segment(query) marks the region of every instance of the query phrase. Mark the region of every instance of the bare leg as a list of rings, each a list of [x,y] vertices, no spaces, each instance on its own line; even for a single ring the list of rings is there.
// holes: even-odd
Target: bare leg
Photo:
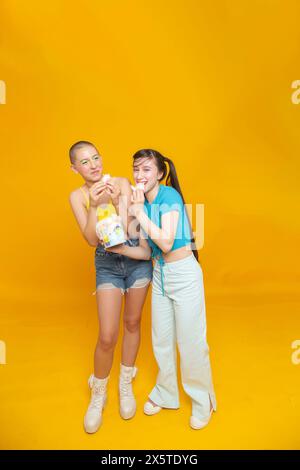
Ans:
[[[99,334],[94,355],[94,375],[98,378],[104,378],[108,376],[110,372],[112,364],[115,346],[118,338],[120,318],[122,303],[122,296],[121,289],[117,288],[105,289],[101,289],[97,288],[97,304],[99,324]]]
[[[149,286],[149,284],[145,287],[135,288],[133,287],[129,289],[125,295],[124,322],[124,330],[122,348],[122,364],[128,366],[133,366],[135,363],[140,343],[140,327],[142,311]]]

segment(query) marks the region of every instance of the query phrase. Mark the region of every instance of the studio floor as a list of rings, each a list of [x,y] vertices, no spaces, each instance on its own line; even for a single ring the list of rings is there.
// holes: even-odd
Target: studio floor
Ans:
[[[209,425],[199,432],[189,428],[190,403],[181,387],[181,408],[175,411],[165,410],[151,417],[143,415],[143,404],[154,383],[157,370],[151,347],[150,334],[150,306],[149,295],[144,309],[142,327],[142,342],[137,362],[139,370],[134,385],[138,409],[133,420],[125,421],[120,418],[118,410],[118,377],[120,357],[120,340],[116,351],[108,391],[108,405],[104,412],[102,426],[95,435],[87,435],[83,428],[83,417],[90,398],[86,380],[92,371],[93,350],[97,335],[95,299],[89,292],[48,295],[42,292],[31,296],[24,291],[23,300],[3,299],[4,312],[0,339],[6,343],[6,364],[0,366],[0,443],[2,449],[299,449],[300,386],[300,366],[292,362],[292,343],[300,337],[300,303],[298,297],[290,292],[283,293],[247,292],[237,295],[226,293],[206,293],[208,339],[218,408]]]

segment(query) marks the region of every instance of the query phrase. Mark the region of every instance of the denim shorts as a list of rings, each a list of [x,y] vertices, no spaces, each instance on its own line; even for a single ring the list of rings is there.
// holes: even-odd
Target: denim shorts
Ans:
[[[151,282],[153,269],[151,260],[136,260],[123,255],[107,251],[103,246],[99,244],[95,251],[96,288],[96,290],[101,289],[108,289],[116,287],[121,289],[122,294],[132,287],[144,287]],[[129,246],[139,246],[139,239],[129,239],[124,243]]]

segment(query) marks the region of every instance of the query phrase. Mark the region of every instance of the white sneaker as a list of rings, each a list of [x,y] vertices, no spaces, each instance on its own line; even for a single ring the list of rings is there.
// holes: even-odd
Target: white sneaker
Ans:
[[[88,380],[88,384],[91,389],[91,400],[84,418],[84,428],[87,433],[95,433],[99,428],[101,424],[102,420],[102,411],[106,403],[107,399],[106,386],[107,388],[108,377],[101,379],[96,378],[92,373]]]
[[[137,367],[131,367],[121,364],[120,374],[119,381],[119,400],[120,414],[123,419],[130,419],[135,415],[136,411],[136,401],[133,393],[132,386],[132,380],[136,375],[137,371]]]
[[[191,416],[190,419],[190,427],[193,429],[198,430],[204,428],[209,422],[211,418],[213,411],[213,409],[212,408],[208,417],[204,419],[202,417],[201,419],[194,416]]]
[[[149,415],[154,415],[161,411],[162,409],[163,408],[157,405],[153,405],[150,401],[147,401],[144,405],[144,412],[145,414],[151,416]]]

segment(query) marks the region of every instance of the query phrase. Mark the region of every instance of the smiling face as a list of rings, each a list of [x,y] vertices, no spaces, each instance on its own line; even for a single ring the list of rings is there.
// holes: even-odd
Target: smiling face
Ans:
[[[162,175],[162,173],[158,171],[154,158],[142,157],[134,160],[133,167],[133,173],[134,179],[136,184],[140,183],[144,183],[144,192],[146,193],[152,190],[157,184],[159,179]]]
[[[95,147],[91,145],[85,145],[85,146],[78,148],[75,155],[75,160],[71,167],[74,171],[82,176],[84,180],[89,182],[94,183],[100,180],[102,176],[102,169],[103,171],[102,162],[102,158]]]

